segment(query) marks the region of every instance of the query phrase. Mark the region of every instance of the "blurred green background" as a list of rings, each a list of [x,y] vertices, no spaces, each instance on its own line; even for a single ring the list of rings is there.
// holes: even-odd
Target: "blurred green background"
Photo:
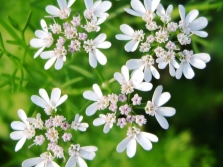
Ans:
[[[139,18],[131,16],[123,11],[124,8],[129,6],[129,0],[112,0],[113,5],[109,11],[110,15],[108,20],[102,24],[100,32],[105,32],[107,35],[107,40],[112,43],[112,47],[102,51],[107,57],[108,63],[104,66],[99,65],[96,70],[92,69],[88,63],[88,55],[82,52],[74,55],[73,57],[68,56],[67,60],[62,70],[56,71],[53,67],[46,71],[43,68],[46,61],[39,58],[33,60],[33,56],[36,50],[28,47],[29,40],[34,37],[34,31],[40,28],[40,19],[47,15],[44,9],[46,5],[51,4],[57,5],[56,0],[0,0],[0,30],[5,48],[9,53],[3,54],[3,49],[0,50],[0,157],[0,167],[14,167],[21,166],[22,161],[26,159],[38,156],[46,148],[34,146],[28,150],[28,146],[32,144],[31,140],[27,142],[19,152],[15,154],[14,149],[17,141],[12,141],[9,137],[10,132],[12,132],[10,125],[11,121],[19,120],[17,113],[18,108],[24,109],[29,117],[35,116],[37,112],[43,113],[41,109],[32,104],[30,99],[31,95],[38,94],[39,88],[45,88],[49,94],[52,88],[58,87],[62,90],[62,94],[68,94],[69,98],[60,108],[59,112],[63,113],[71,121],[74,117],[75,113],[81,112],[84,116],[84,122],[88,122],[90,126],[86,133],[75,133],[75,141],[79,142],[82,146],[87,145],[94,145],[99,148],[93,161],[87,161],[89,167],[101,166],[106,167],[123,166],[136,167],[134,166],[154,167],[223,167],[223,90],[222,84],[223,80],[223,57],[222,53],[223,43],[223,4],[222,0],[190,0],[186,2],[182,0],[178,1],[161,1],[165,8],[172,3],[174,7],[172,18],[178,21],[179,17],[177,6],[181,4],[185,5],[187,11],[194,9],[199,9],[199,16],[205,16],[209,20],[209,24],[205,29],[210,35],[205,39],[192,37],[192,45],[196,53],[204,52],[211,54],[211,60],[203,71],[195,69],[195,76],[191,81],[184,78],[177,80],[169,75],[168,70],[159,70],[162,79],[156,80],[152,80],[154,87],[151,92],[143,93],[138,92],[146,100],[150,100],[155,87],[163,84],[164,90],[171,93],[171,100],[165,105],[176,108],[176,116],[167,119],[171,127],[167,130],[163,130],[153,117],[148,117],[148,121],[145,130],[158,136],[159,142],[153,144],[153,149],[148,152],[144,150],[138,145],[136,156],[129,160],[125,152],[120,154],[115,151],[117,145],[126,135],[126,128],[122,129],[115,126],[108,134],[102,134],[102,127],[92,127],[92,121],[98,116],[87,117],[83,109],[87,101],[81,97],[84,90],[91,89],[92,84],[96,83],[101,84],[97,71],[101,72],[105,80],[109,80],[113,77],[113,73],[120,70],[122,65],[129,59],[136,58],[141,56],[140,52],[128,53],[124,51],[124,46],[126,42],[116,40],[114,35],[120,33],[119,26],[124,23],[128,24],[136,29],[140,29],[144,28],[144,22]],[[85,8],[83,0],[77,0],[72,7],[72,14],[83,11]],[[17,26],[12,19],[23,29],[30,14],[30,21],[24,36],[16,29],[11,25]],[[116,83],[108,86],[115,92],[118,92],[118,84]],[[49,24],[52,20],[46,19]],[[107,90],[103,90],[106,95]]]

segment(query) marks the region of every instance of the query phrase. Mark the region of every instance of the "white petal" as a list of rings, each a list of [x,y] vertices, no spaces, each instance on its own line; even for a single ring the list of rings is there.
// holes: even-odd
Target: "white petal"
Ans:
[[[168,129],[169,127],[169,125],[166,119],[164,119],[166,118],[161,115],[157,113],[155,113],[155,116],[158,122],[163,129]]]
[[[180,79],[182,75],[183,71],[183,63],[182,61],[179,67],[176,71],[176,79]]]
[[[60,10],[56,7],[52,5],[48,5],[46,8],[46,12],[53,16],[59,16]]]
[[[97,44],[97,48],[101,48],[106,49],[111,47],[111,43],[107,41],[106,41],[102,43],[98,45]]]
[[[89,63],[91,67],[96,68],[97,66],[97,60],[93,53],[94,52],[89,52]]]
[[[89,160],[93,160],[96,155],[95,152],[86,150],[87,149],[83,149],[81,148],[79,152],[81,157],[82,157]]]
[[[83,132],[86,131],[89,126],[87,123],[80,123],[82,124],[78,127],[78,131],[79,130]]]
[[[165,11],[162,5],[163,4],[159,4],[157,8],[157,11],[156,12],[159,17],[160,17],[164,15],[165,15]],[[145,3],[145,2],[144,1],[144,3]]]
[[[129,71],[127,67],[126,66],[122,66],[121,71],[123,76],[125,80],[125,81],[129,81]]]
[[[10,133],[10,138],[13,140],[18,140],[22,139],[25,135],[24,136],[24,131],[15,131]]]
[[[17,144],[16,143],[15,152],[16,152],[21,149],[24,144],[26,140],[26,139],[25,135],[23,138],[19,140]]]
[[[76,0],[69,0],[67,4],[67,7],[70,8]]]
[[[171,66],[173,65],[169,63],[169,72],[172,77],[176,76],[175,75],[175,70],[173,66]]]
[[[142,64],[142,60],[140,59],[131,59],[126,62],[126,66],[127,66],[129,70],[136,69],[140,68]]]
[[[146,65],[144,72],[144,78],[146,82],[150,82],[152,79],[152,74],[150,68],[147,66]]]
[[[170,62],[176,69],[179,68],[179,64],[178,63],[176,60],[171,60]]]
[[[43,30],[43,31],[48,32],[47,24],[46,23],[44,19],[41,19],[40,23]]]
[[[158,142],[158,139],[156,135],[149,133],[145,132],[141,132],[142,135],[147,138],[151,141],[154,142]]]
[[[46,32],[45,32],[41,30],[36,30],[35,33],[36,37],[41,38],[39,39],[44,39],[42,38],[46,37]]]
[[[83,94],[83,97],[86,99],[93,101],[96,101],[100,99],[95,92],[88,90],[89,91],[85,91]]]
[[[119,34],[115,36],[117,38],[115,39],[122,40],[131,40],[132,38],[132,36],[121,34]]]
[[[63,56],[59,56],[56,61],[55,65],[55,69],[58,70],[60,70],[63,66],[63,61],[64,63],[63,58]]]
[[[54,51],[45,51],[41,53],[40,57],[43,59],[47,59],[51,58],[55,56]]]
[[[86,115],[89,116],[93,115],[93,113],[94,115],[97,110],[97,105],[98,105],[96,101],[95,103],[94,103],[87,107],[86,111]]]
[[[26,160],[22,162],[22,167],[30,167],[34,166],[38,164],[42,161],[43,161],[43,159],[39,157],[34,157],[36,158],[31,158]]]
[[[122,24],[120,27],[120,29],[125,35],[132,36],[134,34],[134,30],[128,25],[126,24]]]
[[[97,84],[93,84],[93,89],[95,93],[96,93],[99,98],[101,98],[103,95],[100,88]]]
[[[191,23],[190,26],[190,30],[193,31],[197,31],[202,29],[206,27],[208,23],[207,19],[204,17],[200,17],[198,18]]]
[[[103,1],[103,2],[99,4],[95,10],[94,14],[99,17],[100,17],[100,15],[110,9],[112,4],[110,3],[112,2],[107,1]]]
[[[43,100],[45,100],[46,103],[49,103],[49,97],[45,89],[41,88],[40,90],[39,88],[39,93]]]
[[[152,148],[152,144],[148,138],[144,137],[142,133],[141,133],[137,135],[136,138],[137,142],[146,150],[151,150]]]
[[[28,121],[26,120],[27,118],[27,116],[25,112],[23,111],[25,110],[19,109],[18,111],[18,115],[19,117],[25,124],[29,125]]]
[[[131,137],[127,137],[121,141],[116,148],[116,151],[120,153],[123,152],[126,148],[128,144],[131,139]]]
[[[145,91],[150,91],[151,90],[153,85],[151,83],[145,82],[143,82],[137,85],[134,85],[134,88],[138,90]]]
[[[159,72],[156,70],[157,69],[152,66],[150,66],[150,70],[151,70],[153,76],[157,79],[161,78],[160,77],[160,76]]]
[[[194,76],[195,75],[194,72],[189,63],[184,63],[183,69],[183,73],[186,78],[188,79],[192,79]]]
[[[24,123],[19,121],[13,121],[11,124],[11,128],[14,130],[24,130],[27,126],[28,125]]]
[[[208,33],[204,31],[191,31],[192,33],[200,37],[205,38],[208,36]]]
[[[124,8],[125,11],[130,14],[134,16],[142,16],[142,15],[133,10],[128,8]]]
[[[31,101],[38,106],[42,107],[43,108],[44,108],[49,105],[43,100],[43,99],[38,96],[34,95],[31,96]]]
[[[96,24],[97,25],[99,25],[103,23],[107,18],[106,16],[107,16],[104,12],[104,15],[103,16],[98,18]],[[97,33],[100,29],[100,26],[97,31]]]
[[[200,54],[195,54],[194,53],[193,58],[202,60],[203,61],[206,63],[210,61],[210,55],[206,53],[198,53]]]
[[[103,127],[103,131],[106,135],[110,130],[111,128],[109,124],[105,124],[104,129]],[[113,125],[112,123],[111,125]]]
[[[199,14],[198,10],[193,10],[189,12],[186,17],[185,20],[186,23],[190,23],[195,20],[195,19],[198,15]]]
[[[165,116],[169,116],[167,117],[172,116],[176,113],[176,110],[174,108],[170,107],[161,107],[159,108],[155,111],[161,115]]]
[[[77,160],[78,167],[88,167],[85,161],[79,156],[78,155]]]
[[[119,83],[120,84],[122,85],[124,78],[122,74],[118,72],[115,72],[114,75],[114,77]]]
[[[186,19],[185,18],[185,10],[184,6],[180,5],[178,6],[181,19],[182,20]]]
[[[105,41],[106,37],[106,34],[103,33],[99,35],[94,39],[93,43],[96,45],[100,44]]]
[[[142,16],[145,12],[146,14],[146,10],[142,3],[138,0],[132,0],[131,3],[131,7],[138,13]]]
[[[197,59],[194,59],[193,56],[190,60],[190,64],[195,67],[199,69],[204,69],[206,66],[205,62],[201,60]]]
[[[98,150],[98,148],[94,146],[84,146],[86,147],[81,147],[81,150],[86,150],[84,151],[92,152],[93,151],[94,152]]]
[[[101,65],[105,65],[107,63],[107,59],[105,55],[100,51],[97,49],[96,48],[93,52],[93,53],[97,60]]]
[[[45,70],[47,70],[52,66],[55,61],[56,61],[57,57],[53,57],[49,59],[46,63],[44,67]]]
[[[67,101],[65,100],[69,97],[67,95],[63,95],[57,102],[55,107],[56,107],[60,105],[65,101]]]
[[[84,0],[86,8],[89,9],[91,9],[93,6],[93,0]]]
[[[58,4],[60,8],[60,9],[64,9],[68,7],[67,6],[66,0],[57,0]]]
[[[44,44],[43,39],[33,38],[32,40],[31,38],[30,45],[35,48],[40,48],[44,47]]]
[[[157,8],[160,2],[160,0],[153,0],[152,3],[151,12],[154,12]]]
[[[134,70],[131,75],[131,80],[133,83],[133,85],[137,85],[141,83],[142,83],[144,77],[144,73],[140,70]]]
[[[162,63],[161,61],[158,65],[159,70],[160,69],[164,69],[167,65],[169,63],[163,61]]]
[[[137,49],[139,42],[139,41],[132,40],[128,42],[125,46],[126,47],[124,47],[127,52],[133,52]]]
[[[75,156],[71,156],[71,158],[70,156],[67,162],[65,167],[76,167],[76,160]]]
[[[42,52],[45,48],[46,47],[43,47],[41,48],[35,53],[34,58],[37,58]]]
[[[152,10],[151,11],[152,7],[152,0],[144,0],[144,4],[147,11],[151,12]]]
[[[50,163],[52,163],[52,167],[60,167],[58,164],[53,161]]]
[[[163,90],[163,88],[161,84],[159,87],[158,85],[153,94],[152,101],[154,104],[157,104],[160,96]]]
[[[94,127],[95,126],[99,126],[105,124],[106,122],[104,119],[100,118],[96,118],[93,122]]]
[[[168,15],[172,15],[171,14],[173,10],[173,6],[171,5],[169,5],[166,11],[167,16]]]
[[[134,138],[130,138],[132,139],[128,142],[126,153],[127,152],[128,157],[132,158],[135,154],[136,152],[136,140]]]
[[[167,102],[167,100],[168,102],[171,96],[169,92],[165,92],[163,93],[162,93],[154,103],[156,104],[154,105],[161,106]]]

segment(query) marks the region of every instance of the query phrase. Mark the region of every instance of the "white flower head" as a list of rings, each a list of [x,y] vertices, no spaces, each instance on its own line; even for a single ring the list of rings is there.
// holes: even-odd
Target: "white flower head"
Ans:
[[[120,30],[124,33],[122,34],[118,34],[116,35],[116,39],[121,40],[130,40],[125,46],[125,50],[128,52],[134,52],[137,48],[139,44],[139,42],[143,40],[144,38],[144,34],[142,30],[138,30],[134,31],[130,26],[126,24],[122,24],[120,27]]]
[[[67,4],[66,0],[57,0],[59,7],[59,8],[56,7],[52,5],[48,5],[46,8],[46,12],[50,14],[51,16],[49,17],[59,17],[61,19],[65,19],[69,17],[71,10],[70,8],[72,5],[76,0],[69,0]]]
[[[116,118],[115,113],[107,113],[106,115],[102,114],[99,115],[99,118],[97,118],[93,121],[93,125],[95,126],[99,126],[105,124],[103,130],[104,133],[108,133],[113,126],[113,125],[116,121]]]
[[[204,69],[206,67],[206,63],[210,61],[210,55],[206,53],[203,53],[193,54],[193,51],[184,50],[183,52],[178,53],[180,57],[180,62],[181,60],[180,67],[177,69],[176,74],[176,78],[179,79],[181,78],[182,74],[188,79],[192,79],[194,76],[195,75],[193,70],[191,66],[191,65],[195,67],[196,68],[200,69]]]
[[[86,111],[86,115],[90,116],[94,114],[97,110],[103,110],[108,107],[109,103],[109,99],[107,97],[103,96],[103,95],[100,88],[97,84],[94,84],[93,86],[93,90],[95,91],[88,90],[83,93],[83,97],[86,99],[93,101],[94,101],[94,103],[87,107]]]
[[[144,78],[146,82],[150,82],[152,78],[152,76],[157,79],[161,78],[159,73],[153,65],[154,65],[154,60],[152,56],[150,55],[146,55],[144,56],[140,59],[131,59],[126,62],[126,66],[127,66],[129,70],[139,70],[144,71],[143,75],[143,79]]]
[[[22,122],[20,121],[13,121],[11,124],[12,129],[17,131],[10,133],[10,138],[13,140],[19,140],[17,144],[16,145],[15,150],[16,152],[21,149],[24,144],[26,140],[27,139],[31,139],[34,135],[35,137],[35,130],[33,126],[29,124],[28,120],[27,122],[27,117],[25,112],[21,109],[18,110],[18,115]]]
[[[170,98],[171,97],[169,93],[167,92],[162,93],[163,88],[162,86],[158,86],[155,90],[152,99],[152,101],[147,101],[147,104],[145,108],[145,112],[150,115],[153,116],[155,115],[155,117],[160,125],[163,129],[168,129],[169,127],[169,125],[165,117],[164,116],[170,117],[168,116],[173,116],[175,113],[176,112],[174,108],[170,107],[160,107],[167,102]]]
[[[95,68],[97,67],[97,63],[98,61],[101,65],[105,65],[107,63],[107,59],[103,53],[99,50],[97,49],[99,48],[106,49],[110,47],[111,45],[111,43],[107,41],[105,41],[106,37],[106,34],[103,33],[99,35],[93,40],[88,40],[84,42],[84,46],[83,46],[86,52],[89,53],[89,65],[90,63],[91,67]]]
[[[144,75],[142,71],[140,70],[136,70],[132,72],[131,77],[130,79],[129,74],[129,68],[128,70],[127,66],[122,66],[121,71],[121,73],[117,72],[114,75],[114,77],[121,85],[122,94],[128,94],[133,92],[134,90],[135,89],[143,91],[148,91],[152,89],[152,85],[151,83],[143,82]]]
[[[40,90],[39,88],[39,93],[41,97],[40,97],[36,95],[32,95],[31,98],[32,102],[37,105],[43,108],[47,115],[51,115],[53,111],[57,112],[57,107],[63,103],[67,98],[69,96],[65,95],[64,94],[61,98],[61,90],[58,88],[54,88],[52,89],[50,100],[48,95],[46,91],[46,90],[41,88]]]
[[[42,29],[43,30],[37,30],[36,29],[35,34],[37,38],[32,38],[30,41],[30,45],[35,48],[41,48],[35,53],[34,58],[38,57],[46,47],[48,48],[52,45],[54,40],[51,33],[48,32],[48,28],[46,23],[45,20],[42,19],[40,22]]]
[[[208,36],[208,33],[204,31],[200,31],[207,26],[208,22],[206,18],[205,17],[201,17],[197,18],[197,17],[199,13],[197,10],[193,10],[188,13],[186,16],[185,11],[185,10],[184,6],[180,5],[179,6],[179,11],[181,19],[181,23],[180,21],[179,25],[183,32],[187,34],[188,36],[191,33],[204,38]]]
[[[36,166],[41,167],[61,167],[58,164],[53,161],[53,157],[54,158],[51,154],[50,152],[45,152],[41,154],[40,157],[31,158],[24,161],[23,160],[22,167],[31,167],[35,166],[38,167]]]
[[[136,151],[136,140],[143,148],[144,149],[148,151],[152,149],[152,145],[151,141],[153,142],[157,142],[158,140],[157,136],[154,135],[150,133],[145,132],[141,132],[140,129],[139,129],[135,127],[130,127],[128,128],[127,137],[125,139],[120,142],[116,148],[117,152],[121,153],[122,152],[126,149],[127,156],[131,158],[135,155]]]
[[[84,162],[83,158],[89,160],[93,160],[96,155],[95,152],[96,150],[97,152],[98,148],[94,146],[90,146],[80,147],[80,145],[78,144],[75,145],[71,144],[71,146],[69,148],[69,154],[70,156],[67,162],[65,167],[76,167],[77,164],[78,166],[79,167],[87,167],[87,165],[85,161]]]
[[[90,126],[86,123],[81,123],[81,122],[83,118],[84,117],[78,114],[77,115],[76,113],[75,118],[71,125],[71,128],[75,130],[79,130],[85,132],[83,131],[87,131],[85,130]]]
[[[140,2],[142,1],[136,0],[131,0],[131,5],[132,9],[127,8],[123,9],[128,13],[132,15],[142,17],[143,20],[147,22],[147,23],[152,21],[154,19],[155,15],[155,13],[154,13],[158,6],[160,2],[160,0],[144,0],[144,5]]]
[[[163,6],[161,5],[163,4],[159,4],[157,10],[156,14],[159,16],[162,22],[167,23],[171,20],[171,14],[173,10],[173,6],[171,5],[168,6],[166,10],[166,12]]]

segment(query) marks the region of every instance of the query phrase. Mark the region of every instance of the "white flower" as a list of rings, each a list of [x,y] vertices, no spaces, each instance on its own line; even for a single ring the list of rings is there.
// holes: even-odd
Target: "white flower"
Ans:
[[[46,8],[46,12],[50,14],[51,15],[53,15],[50,17],[59,17],[61,19],[65,19],[69,17],[71,10],[70,8],[75,1],[76,0],[69,0],[67,4],[66,0],[57,0],[58,4],[60,8],[60,9],[52,5],[48,5]]]
[[[97,49],[99,48],[106,49],[110,47],[111,45],[111,43],[107,41],[105,41],[106,37],[106,34],[103,33],[99,35],[93,40],[88,40],[84,42],[84,46],[83,46],[86,52],[89,53],[89,65],[90,63],[91,67],[96,68],[97,66],[97,60],[101,65],[105,65],[107,62],[107,58],[105,56],[102,52]]]
[[[140,30],[134,31],[130,26],[126,24],[122,24],[120,27],[120,30],[124,33],[122,34],[118,34],[116,35],[116,39],[121,40],[130,40],[125,46],[125,50],[128,52],[134,52],[137,48],[139,44],[139,42],[143,40],[144,38],[144,34],[142,30]]]
[[[114,74],[114,78],[121,84],[122,88],[122,94],[128,94],[133,92],[134,90],[135,89],[143,91],[148,91],[152,89],[152,85],[151,83],[143,82],[144,75],[142,71],[140,70],[136,70],[132,72],[131,77],[130,79],[129,76],[129,71],[127,67],[126,66],[122,66],[121,71],[122,73],[117,72]]]
[[[113,126],[113,125],[116,121],[116,117],[114,113],[110,114],[112,113],[107,113],[107,115],[101,114],[100,113],[99,118],[97,118],[93,121],[93,125],[95,126],[99,126],[105,124],[103,130],[104,133],[108,133]]]
[[[31,139],[35,134],[35,130],[33,126],[29,124],[28,120],[27,122],[27,117],[25,112],[21,109],[18,110],[18,115],[22,121],[13,121],[11,124],[12,129],[17,131],[10,133],[10,138],[14,140],[19,140],[17,144],[16,145],[15,150],[16,152],[21,149],[24,144],[26,140],[27,139]]]
[[[200,69],[204,69],[206,67],[206,63],[210,61],[210,55],[206,53],[203,53],[193,54],[193,51],[184,50],[182,54],[182,52],[178,53],[180,57],[180,62],[181,60],[180,67],[177,69],[176,74],[176,78],[179,79],[181,78],[182,74],[188,79],[192,79],[194,76],[195,75],[193,70],[191,66],[190,65],[194,66],[196,68]]]
[[[79,167],[87,167],[87,165],[85,161],[84,162],[83,158],[89,160],[93,160],[95,156],[95,151],[99,150],[98,149],[98,148],[94,146],[90,146],[80,147],[80,145],[78,144],[74,145],[72,144],[69,148],[69,154],[70,156],[67,162],[65,167],[76,167],[76,163],[78,166]]]
[[[189,33],[191,33],[204,38],[208,36],[208,33],[204,31],[199,31],[202,29],[206,27],[208,23],[207,19],[204,17],[200,17],[196,19],[199,13],[197,10],[194,10],[190,11],[185,17],[185,8],[181,5],[179,5],[179,11],[181,19],[181,23],[180,21],[179,26],[182,28],[183,32],[189,35]]]
[[[83,93],[83,97],[86,99],[93,101],[95,101],[94,103],[87,107],[86,111],[86,115],[90,116],[94,114],[97,110],[103,110],[108,107],[109,103],[109,101],[107,97],[103,96],[103,95],[100,88],[96,83],[95,85],[94,83],[93,88],[94,91],[92,91],[88,90]]]
[[[160,4],[159,4],[157,8],[157,12],[156,13],[160,18],[162,22],[167,23],[171,20],[171,14],[173,10],[173,6],[171,5],[168,6],[166,10],[167,11],[165,11],[163,6]]]
[[[46,23],[45,20],[42,19],[40,22],[42,29],[43,30],[37,30],[36,29],[35,34],[37,38],[35,38],[31,39],[30,44],[32,47],[37,48],[41,48],[35,53],[34,58],[38,57],[46,47],[48,48],[52,45],[54,40],[51,33],[48,32],[48,28]]]
[[[154,135],[150,133],[144,132],[140,132],[140,130],[138,128],[134,127],[129,127],[127,134],[127,137],[118,144],[117,149],[116,147],[117,152],[121,153],[122,152],[126,149],[127,156],[131,158],[135,155],[136,151],[136,141],[146,150],[148,151],[152,149],[152,145],[151,141],[153,142],[157,142],[158,140],[157,136]]]
[[[131,0],[131,6],[133,9],[134,10],[127,8],[123,9],[128,13],[135,16],[139,16],[142,17],[143,20],[147,22],[151,22],[155,16],[155,13],[154,12],[158,6],[158,5],[160,1],[161,0],[144,0],[144,2],[145,8],[143,5],[139,0]]]
[[[126,62],[126,66],[127,66],[129,70],[135,69],[133,70],[139,70],[144,71],[144,72],[143,76],[146,82],[150,82],[152,78],[153,75],[156,79],[159,79],[160,78],[160,74],[159,73],[153,65],[154,64],[154,60],[151,55],[147,55],[145,56],[144,56],[140,59],[131,59]]]
[[[75,118],[71,125],[71,128],[75,130],[86,131],[86,129],[90,126],[86,123],[81,123],[81,122],[83,118],[84,117],[78,114],[77,115],[76,113]]]
[[[45,70],[47,70],[52,66],[55,61],[56,61],[55,65],[55,69],[58,70],[59,70],[63,67],[63,63],[66,61],[66,57],[67,51],[64,46],[62,47],[58,47],[53,50],[55,51],[46,51],[41,53],[40,57],[43,59],[49,59],[46,63],[44,67]]]
[[[37,105],[43,108],[47,115],[51,115],[53,110],[56,111],[57,111],[57,107],[63,103],[67,98],[69,96],[65,95],[64,94],[61,98],[61,90],[59,88],[55,88],[52,90],[50,100],[48,95],[46,91],[46,90],[41,88],[40,90],[39,88],[39,93],[41,97],[40,97],[36,95],[32,95],[31,98],[32,102]]]
[[[54,158],[51,154],[50,152],[44,152],[46,153],[42,153],[40,156],[40,157],[31,158],[24,161],[23,160],[22,167],[34,167],[32,166],[41,167],[61,167],[58,164],[53,161],[53,157]]]
[[[163,88],[162,86],[158,86],[155,90],[152,98],[152,102],[150,101],[148,101],[146,106],[145,108],[145,112],[150,115],[153,116],[155,115],[155,117],[160,125],[163,129],[168,129],[169,125],[165,117],[163,116],[173,116],[175,113],[176,112],[174,108],[170,107],[160,107],[167,102],[170,98],[171,97],[169,93],[167,92],[162,93]]]

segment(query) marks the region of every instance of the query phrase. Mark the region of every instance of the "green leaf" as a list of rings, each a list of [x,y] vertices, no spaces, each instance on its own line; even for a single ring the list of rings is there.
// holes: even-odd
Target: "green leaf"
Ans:
[[[79,78],[75,78],[71,80],[70,80],[59,87],[64,88],[75,83],[82,81],[84,78],[82,77],[77,77]]]
[[[20,42],[12,40],[6,40],[7,43],[14,45],[21,45]]]
[[[1,33],[0,34],[0,45],[3,50],[5,50],[3,41]]]
[[[94,76],[94,75],[86,70],[83,69],[77,66],[72,65],[68,67],[74,70],[79,73],[88,78],[93,78]]]
[[[11,25],[17,30],[21,32],[22,30],[18,24],[9,16],[8,15],[8,19]]]
[[[7,85],[11,82],[11,78],[7,78],[9,79],[3,82],[4,83],[0,83],[0,88],[2,88]]]
[[[1,49],[0,52],[0,59],[3,55],[4,53]]]
[[[30,22],[30,20],[32,15],[32,11],[30,11],[26,20],[25,26],[24,26],[23,31],[24,33],[27,28]]]

